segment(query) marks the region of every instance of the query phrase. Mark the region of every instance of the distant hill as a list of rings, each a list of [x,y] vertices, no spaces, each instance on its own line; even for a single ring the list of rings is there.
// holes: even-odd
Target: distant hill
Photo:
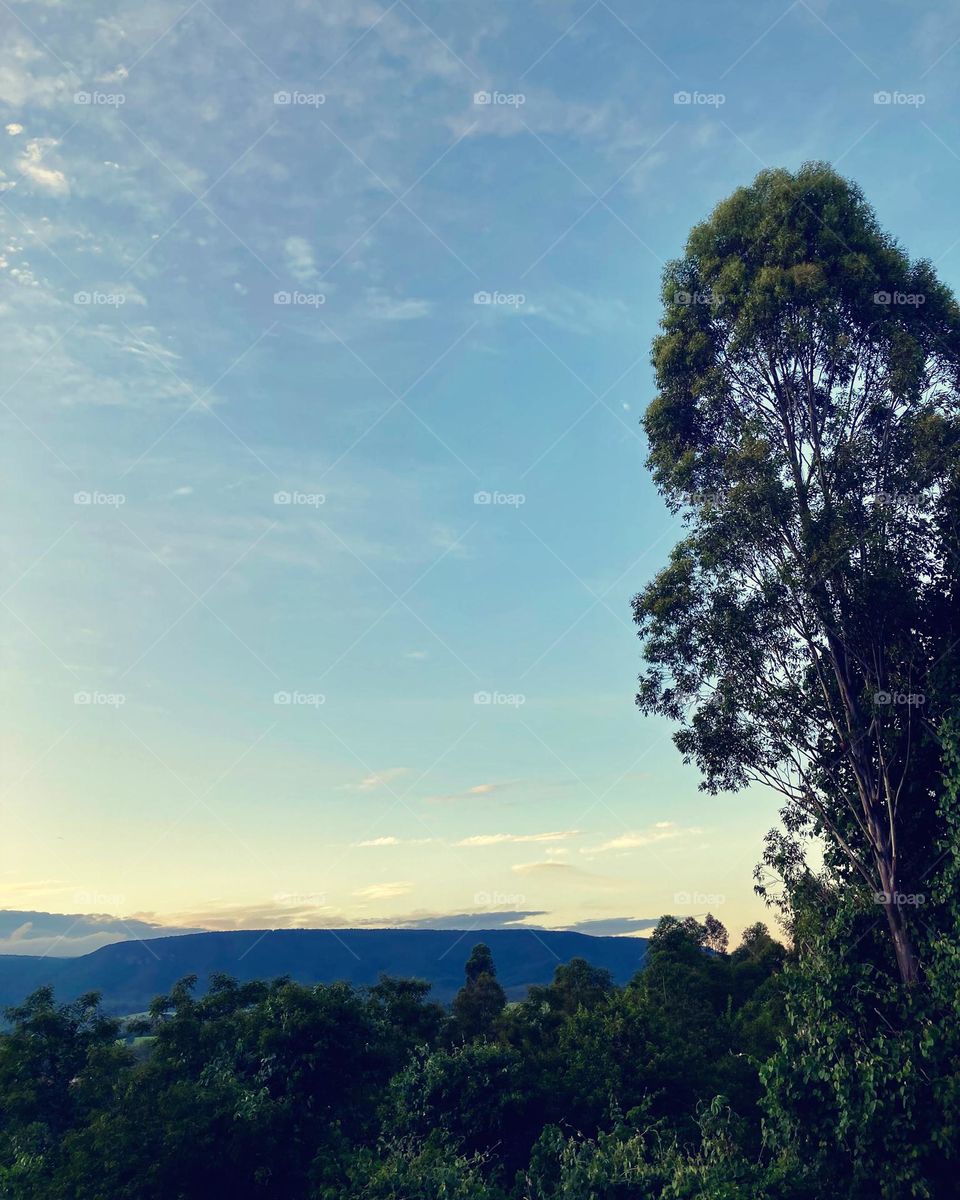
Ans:
[[[611,971],[616,983],[626,983],[643,963],[647,939],[591,936],[573,932],[534,930],[437,930],[345,929],[209,932],[111,944],[80,957],[63,959],[0,955],[0,1009],[20,1002],[33,989],[46,983],[55,987],[58,1000],[67,1000],[89,991],[101,992],[106,1010],[119,1015],[144,1011],[155,996],[167,992],[177,980],[192,973],[198,976],[198,990],[204,990],[211,972],[223,972],[243,981],[287,976],[301,983],[345,981],[358,985],[374,984],[381,973],[427,980],[433,985],[432,998],[448,1002],[463,983],[463,965],[476,942],[487,942],[493,953],[499,978],[511,999],[521,998],[529,985],[550,983],[557,965],[578,956]]]

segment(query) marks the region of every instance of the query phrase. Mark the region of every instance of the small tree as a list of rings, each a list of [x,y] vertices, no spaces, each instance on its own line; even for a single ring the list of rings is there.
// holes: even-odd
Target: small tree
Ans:
[[[683,513],[689,530],[664,569],[633,603],[647,661],[636,702],[644,712],[666,715],[680,726],[674,742],[702,770],[707,791],[736,790],[756,780],[782,795],[785,834],[770,838],[769,861],[793,884],[806,874],[801,837],[823,837],[831,886],[857,884],[881,904],[901,981],[911,985],[919,970],[911,912],[941,832],[935,799],[942,763],[933,698],[952,701],[960,626],[960,543],[958,539],[960,308],[927,263],[914,263],[881,229],[858,188],[821,163],[797,171],[764,171],[691,232],[684,255],[664,272],[662,331],[652,347],[659,393],[644,416],[654,478],[673,510]]]

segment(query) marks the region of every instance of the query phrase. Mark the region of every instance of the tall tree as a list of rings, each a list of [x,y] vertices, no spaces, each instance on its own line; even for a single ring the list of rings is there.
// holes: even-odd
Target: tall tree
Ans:
[[[900,979],[913,984],[920,970],[911,913],[941,833],[936,802],[942,763],[937,727],[955,699],[956,647],[960,630],[958,515],[960,309],[927,262],[914,263],[881,228],[859,189],[822,163],[764,172],[691,231],[683,257],[669,264],[664,275],[662,331],[652,346],[658,391],[644,418],[655,482],[688,528],[666,567],[633,602],[647,664],[640,681],[637,705],[680,724],[674,740],[686,759],[698,763],[710,792],[766,783],[782,795],[785,834],[771,836],[769,857],[783,872],[803,873],[802,837],[823,837],[828,874],[838,887],[856,881],[882,905]]]
[[[496,978],[496,969],[491,951],[485,943],[479,943],[473,949],[465,965],[465,983],[453,1000],[452,1011],[457,1030],[468,1039],[488,1035],[506,1005],[506,996],[504,990]]]

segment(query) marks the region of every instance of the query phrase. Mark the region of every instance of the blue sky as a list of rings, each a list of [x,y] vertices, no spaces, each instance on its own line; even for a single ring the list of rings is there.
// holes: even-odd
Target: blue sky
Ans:
[[[694,222],[762,167],[824,157],[862,184],[884,225],[953,284],[960,273],[957,219],[959,12],[949,3],[694,3],[658,6],[584,2],[64,3],[38,0],[0,8],[0,219],[3,229],[0,347],[5,507],[2,627],[5,688],[0,905],[17,912],[102,913],[140,923],[202,927],[511,921],[629,932],[663,912],[716,912],[735,931],[764,915],[750,880],[777,802],[761,793],[709,799],[671,746],[668,727],[639,717],[632,703],[639,658],[628,606],[679,534],[647,478],[639,416],[653,393],[648,348],[657,326],[659,274]],[[95,931],[26,918],[0,930],[2,950],[88,949]]]

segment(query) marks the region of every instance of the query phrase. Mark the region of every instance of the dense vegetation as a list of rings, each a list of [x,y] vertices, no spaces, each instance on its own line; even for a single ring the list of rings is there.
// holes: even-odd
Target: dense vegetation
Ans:
[[[187,1200],[195,1196],[440,1200],[931,1200],[956,1196],[960,1177],[960,707],[960,309],[928,263],[914,263],[881,229],[859,190],[821,163],[796,172],[765,171],[692,231],[684,256],[665,270],[662,332],[653,345],[658,394],[644,418],[655,481],[687,527],[668,564],[633,603],[646,658],[637,703],[677,723],[676,745],[714,793],[760,782],[782,796],[781,826],[770,833],[757,887],[780,912],[790,951],[755,926],[731,954],[719,922],[663,918],[651,940],[645,967],[625,989],[582,960],[558,968],[555,981],[508,1007],[487,947],[476,947],[450,1012],[428,1002],[424,984],[387,979],[368,990],[220,980],[199,1000],[185,983],[154,1005],[143,1040],[130,1047],[91,997],[63,1008],[43,989],[10,1014],[12,1029],[0,1037],[0,1194],[22,1200]]]
[[[458,1197],[469,1198],[690,1195],[740,1179],[748,1185],[777,1174],[760,1135],[760,1066],[773,1052],[784,1023],[784,948],[757,925],[732,954],[717,951],[727,941],[722,925],[664,918],[651,941],[647,965],[625,989],[582,959],[558,967],[552,985],[534,988],[523,1002],[507,1005],[488,948],[477,945],[466,964],[466,982],[449,1010],[428,1001],[425,983],[385,978],[366,990],[339,984],[308,987],[286,981],[243,984],[218,976],[206,996],[195,998],[191,979],[156,1001],[149,1016],[123,1026],[100,1013],[94,996],[60,1007],[45,988],[10,1013],[11,1027],[0,1038],[0,1194],[29,1200],[189,1200],[221,1195],[239,1198]]]

